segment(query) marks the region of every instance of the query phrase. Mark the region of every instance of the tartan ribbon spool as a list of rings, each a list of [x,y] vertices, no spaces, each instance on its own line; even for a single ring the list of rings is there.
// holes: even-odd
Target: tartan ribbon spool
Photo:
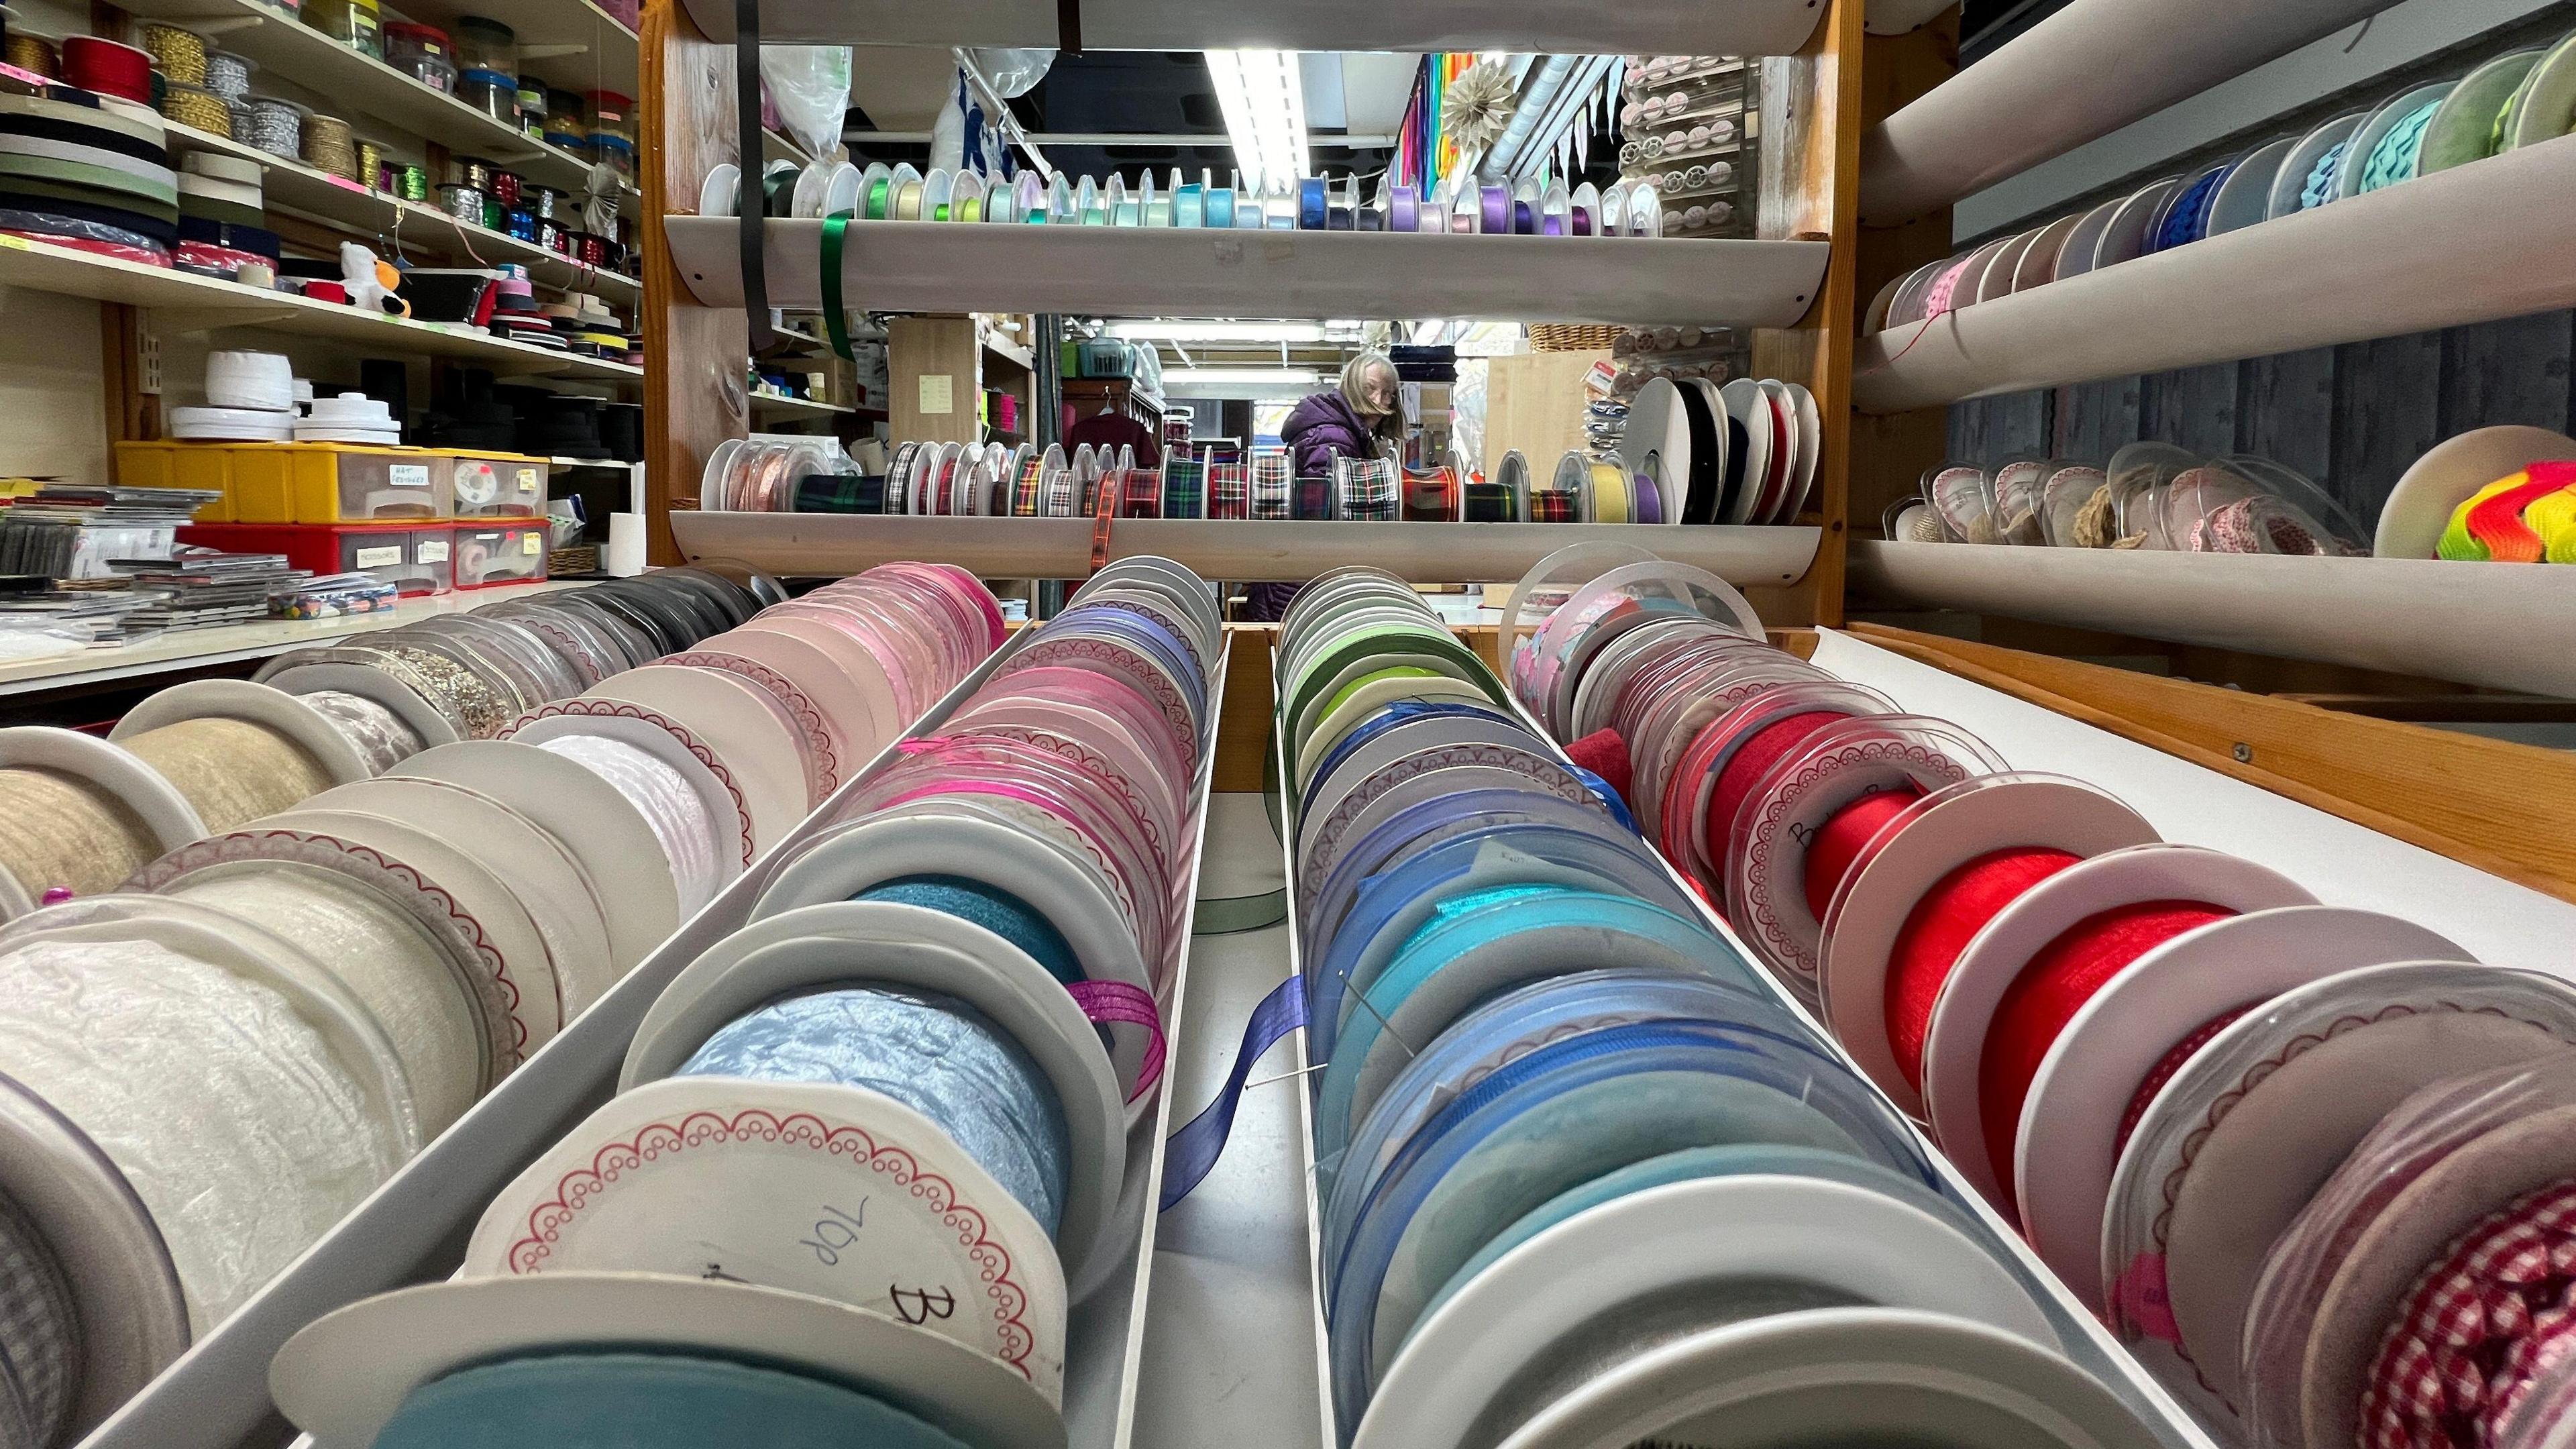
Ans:
[[[1239,463],[1210,463],[1207,476],[1208,500],[1207,518],[1217,520],[1241,521],[1252,517],[1251,496],[1251,465]]]
[[[2576,1177],[2529,1192],[2477,1223],[2422,1273],[2389,1327],[2364,1385],[2359,1407],[2361,1449],[2446,1449],[2497,1444],[2504,1424],[2545,1370],[2576,1358]]]
[[[1045,478],[1049,467],[1049,455],[1031,450],[1021,459],[1013,477],[1008,510],[1012,517],[1039,517],[1044,493]]]
[[[1262,520],[1288,520],[1292,515],[1296,482],[1292,459],[1285,451],[1261,451],[1253,454],[1249,468],[1248,483],[1250,518]]]
[[[1458,473],[1454,469],[1443,467],[1425,473],[1407,474],[1403,486],[1402,517],[1408,521],[1451,521],[1462,517],[1463,503]]]
[[[1162,469],[1159,517],[1177,519],[1199,519],[1206,516],[1206,461],[1191,452],[1185,444],[1167,451]]]
[[[1578,505],[1576,494],[1567,490],[1552,488],[1533,489],[1530,498],[1530,521],[1536,523],[1572,523],[1577,521]]]
[[[1401,491],[1398,470],[1392,462],[1382,458],[1356,458],[1344,456],[1334,459],[1332,482],[1333,516],[1356,521],[1393,521],[1400,517]]]

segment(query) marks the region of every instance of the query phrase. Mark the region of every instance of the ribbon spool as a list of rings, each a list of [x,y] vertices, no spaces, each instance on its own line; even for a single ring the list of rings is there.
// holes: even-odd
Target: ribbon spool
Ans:
[[[110,890],[163,852],[175,849],[205,833],[192,805],[166,780],[129,752],[75,731],[23,725],[0,731],[0,918],[26,913],[55,887],[84,895]]]
[[[2009,1216],[2019,1216],[2010,1185],[2023,1098],[2042,1058],[2077,1009],[2122,968],[2156,946],[2230,915],[2314,903],[2310,894],[2272,870],[2215,851],[2161,844],[2133,847],[2064,866],[2014,897],[1980,927],[1941,984],[1924,1050],[1924,1093],[1933,1129],[1966,1178]]]
[[[2005,772],[1980,775],[1931,792],[1871,840],[1846,874],[1826,913],[1817,970],[1822,1016],[1862,1069],[1909,1115],[1923,1119],[1923,1052],[1941,990],[1965,948],[1992,917],[2031,886],[2083,858],[2157,841],[2155,829],[2122,802],[2083,782],[2044,774]]]
[[[677,721],[653,711],[613,704],[576,702],[533,714],[514,725],[507,738],[574,760],[615,787],[645,820],[668,861],[684,918],[693,914],[749,864],[756,850],[751,822],[739,787],[716,753]]]
[[[257,925],[150,896],[110,895],[50,908],[12,924],[0,941],[8,966],[11,1107],[41,1100],[81,1153],[15,1159],[58,1182],[11,1174],[0,1186],[62,1256],[88,1343],[77,1422],[93,1423],[196,1335],[213,1328],[387,1177],[422,1141],[401,1065],[384,1033],[324,966]],[[129,1262],[100,1262],[96,1252],[117,1236],[119,1220],[149,1238],[150,1249]],[[62,1216],[83,1176],[113,1187],[80,1222]],[[177,1308],[186,1299],[172,1338],[154,1322]],[[22,1379],[34,1366],[12,1361]]]
[[[1820,1001],[1817,979],[1823,927],[1815,901],[1830,903],[1833,890],[1893,813],[1887,801],[1868,798],[1889,793],[1909,802],[1973,776],[1994,773],[2003,766],[1983,742],[1952,724],[1927,717],[1892,714],[1827,722],[1782,751],[1729,821],[1725,852],[1728,919],[1779,977],[1810,1006]],[[1819,868],[1811,885],[1810,863]]]
[[[983,1108],[1041,1125],[1051,1114],[1062,1134],[1061,1185],[1045,1192],[1060,1210],[1044,1231],[1057,1245],[1036,1255],[1052,1262],[1057,1258],[1077,1300],[1102,1284],[1120,1256],[1117,1201],[1126,1168],[1126,1140],[1117,1082],[1100,1036],[1058,980],[1019,947],[970,919],[923,906],[873,900],[822,904],[764,917],[713,947],[681,974],[648,1015],[626,1060],[622,1091],[679,1070],[723,1025],[771,1000],[861,985],[896,992],[939,992],[962,1000],[1021,1052],[1037,1076],[1019,1075],[1010,1091],[1047,1100]]]
[[[2530,1128],[2568,1113],[2567,1042],[2576,1041],[2576,987],[2539,973],[2457,963],[2400,963],[2342,971],[2283,993],[2222,1029],[2160,1088],[2120,1156],[2100,1234],[2109,1324],[2151,1370],[2212,1423],[2234,1430],[2242,1418],[2256,1443],[2357,1443],[2348,1419],[2340,1435],[2313,1436],[2299,1427],[2311,1404],[2348,1416],[2404,1287],[2452,1233],[2521,1189],[2494,1174],[2472,1173],[2500,1191],[2444,1224],[2423,1211],[2426,1168],[2457,1145],[2499,1127]],[[2565,1146],[2522,1157],[2528,1187],[2564,1174]],[[2401,1131],[2411,1144],[2393,1156],[2365,1150],[2370,1140]],[[2414,1248],[2398,1248],[2387,1232],[2414,1234]],[[2514,1086],[2508,1065],[2521,1064],[2530,1082]],[[2507,1064],[2461,1077],[2469,1064]]]

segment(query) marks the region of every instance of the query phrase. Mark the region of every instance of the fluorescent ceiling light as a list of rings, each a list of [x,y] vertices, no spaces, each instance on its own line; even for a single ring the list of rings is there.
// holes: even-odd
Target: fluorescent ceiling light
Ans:
[[[1239,341],[1269,343],[1321,342],[1328,336],[1325,325],[1316,323],[1192,321],[1130,321],[1112,323],[1105,329],[1110,336],[1128,339],[1166,339],[1178,341]]]
[[[1166,370],[1162,377],[1165,384],[1214,385],[1312,385],[1321,382],[1321,372],[1312,368],[1184,368]]]
[[[1297,52],[1269,50],[1204,51],[1237,164],[1247,177],[1264,188],[1292,184],[1310,173],[1310,162],[1302,80]]]

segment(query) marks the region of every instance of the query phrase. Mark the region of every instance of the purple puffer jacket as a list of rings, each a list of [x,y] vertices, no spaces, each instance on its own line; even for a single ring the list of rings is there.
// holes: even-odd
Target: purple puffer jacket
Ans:
[[[1330,476],[1334,456],[1373,457],[1377,453],[1370,428],[1337,390],[1328,390],[1308,396],[1295,407],[1281,428],[1281,439],[1290,449],[1296,477]]]

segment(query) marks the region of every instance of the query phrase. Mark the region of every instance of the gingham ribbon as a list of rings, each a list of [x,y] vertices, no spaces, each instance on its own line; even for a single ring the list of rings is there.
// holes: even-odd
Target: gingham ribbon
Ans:
[[[2381,1344],[2358,1405],[2363,1449],[2491,1449],[2503,1422],[2544,1371],[2576,1355],[2576,1301],[2571,1301],[2571,1283],[2576,1283],[2576,1177],[2528,1193],[2470,1228],[2418,1281]]]

